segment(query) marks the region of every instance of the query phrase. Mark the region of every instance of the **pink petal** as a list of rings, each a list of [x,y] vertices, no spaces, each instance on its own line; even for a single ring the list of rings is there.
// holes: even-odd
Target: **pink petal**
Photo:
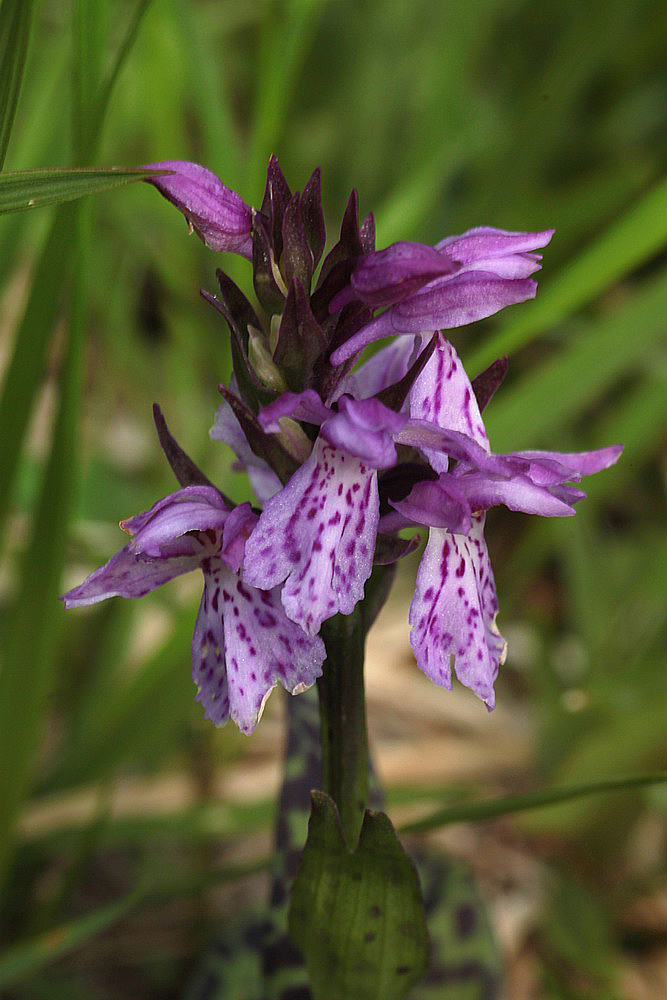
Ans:
[[[476,694],[492,709],[495,704],[494,683],[499,666],[504,661],[506,646],[496,627],[497,601],[494,581],[483,533],[484,516],[473,517],[473,525],[469,535],[454,535],[444,529],[433,528],[418,571],[416,591],[410,610],[411,641],[418,665],[437,685],[452,689],[451,664],[452,658],[458,679]]]
[[[431,422],[444,429],[453,430],[467,435],[488,452],[490,448],[480,411],[469,379],[455,349],[442,333],[438,333],[436,350],[417,379],[410,393],[410,413],[414,417]],[[448,467],[447,455],[440,452],[427,450],[430,465],[438,472],[446,472]]]
[[[326,652],[321,639],[308,636],[285,615],[277,590],[266,592],[249,586],[217,560],[212,560],[205,570],[205,588],[193,643],[193,676],[198,687],[197,699],[205,706],[206,716],[219,726],[231,718],[243,733],[250,734],[257,724],[270,691],[278,682],[294,695],[311,686],[320,674]]]
[[[312,636],[318,632],[322,621],[339,612],[349,615],[363,595],[364,585],[371,573],[379,513],[377,473],[353,456],[346,455],[319,438],[310,456],[279,493],[269,500],[246,546],[244,577],[249,584],[269,590],[283,581],[282,602],[288,616]]]

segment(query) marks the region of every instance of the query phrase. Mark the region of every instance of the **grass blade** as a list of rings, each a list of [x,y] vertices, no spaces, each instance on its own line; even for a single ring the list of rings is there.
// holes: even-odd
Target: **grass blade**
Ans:
[[[481,370],[497,357],[516,350],[529,342],[534,335],[548,330],[623,276],[649,259],[667,243],[667,179],[650,191],[609,229],[590,247],[584,251],[545,287],[540,290],[535,301],[522,304],[516,317],[504,322],[497,333],[472,355],[469,362],[473,370]]]
[[[511,795],[475,803],[470,803],[443,808],[422,819],[406,824],[399,828],[400,833],[417,833],[441,828],[454,823],[486,820],[566,802],[595,794],[624,790],[658,784],[667,783],[667,773],[657,773],[610,779],[571,787],[547,789],[527,794]]]
[[[521,428],[522,444],[532,447],[546,440],[553,431],[579,416],[619,380],[634,369],[640,369],[650,361],[650,353],[664,337],[667,302],[667,274],[663,271],[624,304],[591,324],[589,333],[583,332],[567,344],[563,353],[524,379],[514,388],[497,395],[488,411],[488,428],[495,448],[500,451],[518,446],[517,428]],[[526,440],[526,430],[531,436]]]
[[[111,926],[128,913],[142,896],[141,890],[135,890],[121,900],[48,931],[30,940],[16,945],[0,956],[0,989],[5,989],[24,980],[55,960],[82,945]]]
[[[29,38],[32,7],[32,0],[4,0],[0,9],[0,171],[4,163],[19,96]]]
[[[0,175],[0,214],[22,211],[51,204],[67,202],[89,194],[96,193],[156,175],[166,171],[150,171],[134,168],[86,168],[46,169],[11,172]]]
[[[119,48],[112,68],[106,81],[101,90],[97,112],[99,119],[104,116],[117,80],[120,73],[134,44],[142,20],[152,0],[139,0]]]

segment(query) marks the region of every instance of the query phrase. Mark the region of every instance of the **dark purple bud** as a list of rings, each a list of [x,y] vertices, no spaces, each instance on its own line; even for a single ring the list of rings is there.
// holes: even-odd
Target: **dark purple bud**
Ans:
[[[146,165],[150,168],[173,170],[172,174],[160,176],[147,181],[183,213],[188,223],[207,246],[214,250],[232,252],[250,259],[252,255],[252,210],[238,195],[223,184],[215,174],[200,165],[186,161],[162,161]]]
[[[239,332],[234,322],[230,318],[223,304],[214,296],[202,289],[200,293],[204,299],[216,309],[226,320],[229,326],[233,369],[239,391],[244,402],[255,414],[259,410],[260,402],[264,403],[273,398],[273,395],[266,395],[266,388],[257,377],[250,364],[248,355]]]
[[[374,560],[374,565],[389,565],[396,562],[411,553],[419,546],[421,539],[418,533],[409,538],[402,538],[398,536],[379,532],[377,536]]]
[[[313,255],[307,240],[300,195],[298,193],[293,196],[284,213],[282,225],[282,238],[283,246],[281,271],[288,286],[294,277],[309,291],[314,267]]]
[[[305,185],[301,201],[307,240],[313,255],[314,267],[318,264],[324,249],[326,241],[326,231],[322,204],[321,169],[317,167]]]
[[[330,299],[341,288],[348,284],[350,275],[358,257],[364,253],[359,232],[358,219],[358,199],[357,192],[353,190],[350,195],[342,220],[339,240],[324,260],[317,284],[317,289],[327,287]],[[331,282],[331,278],[335,273],[335,282]]]
[[[275,259],[279,261],[282,251],[282,227],[284,213],[292,197],[292,194],[276,157],[272,153],[267,169],[267,181],[261,211],[268,221],[269,241],[275,255]]]
[[[484,410],[499,387],[502,383],[507,373],[509,364],[507,356],[503,356],[491,364],[491,365],[472,380],[472,388],[481,412]]]
[[[297,392],[310,382],[315,363],[326,348],[326,341],[324,333],[312,314],[308,298],[300,281],[293,279],[289,288],[284,310],[280,323],[277,342],[273,358],[276,363],[284,373],[289,388]]]
[[[253,412],[225,386],[219,385],[219,390],[232,409],[245,435],[249,445],[255,455],[264,460],[276,474],[284,485],[299,467],[299,463],[282,445],[274,434],[266,433],[262,428]]]
[[[431,337],[426,346],[421,352],[405,374],[400,380],[377,393],[376,398],[391,409],[398,411],[402,408],[412,387],[435,350],[437,338]]]
[[[360,239],[364,254],[368,254],[375,251],[375,243],[376,233],[374,216],[371,211],[365,218],[359,231]]]
[[[178,444],[168,428],[159,404],[153,404],[153,416],[160,443],[164,453],[177,480],[182,487],[194,485],[202,485],[213,487],[211,482]],[[227,501],[230,507],[231,502]]]
[[[254,287],[259,301],[268,314],[282,312],[286,293],[284,282],[278,266],[278,261],[273,248],[269,229],[264,216],[257,213],[253,221],[253,242],[252,246],[253,278]]]

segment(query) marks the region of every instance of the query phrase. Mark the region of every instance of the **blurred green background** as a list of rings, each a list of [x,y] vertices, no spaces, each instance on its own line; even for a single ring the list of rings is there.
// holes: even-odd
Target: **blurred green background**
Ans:
[[[531,742],[521,765],[463,788],[412,777],[409,791],[390,788],[390,802],[444,801],[454,793],[523,790],[661,769],[667,765],[667,535],[665,528],[667,368],[667,6],[646,0],[452,0],[153,0],[2,2],[0,44],[16,54],[32,13],[26,65],[4,169],[82,165],[122,166],[180,157],[206,164],[252,205],[261,201],[266,160],[275,151],[292,188],[301,189],[314,166],[321,165],[330,241],[352,186],[377,219],[379,247],[397,239],[434,241],[482,223],[521,231],[556,226],[535,300],[456,334],[455,341],[472,376],[505,351],[511,355],[510,375],[486,414],[494,450],[536,447],[575,451],[623,441],[627,449],[618,466],[594,479],[575,519],[547,522],[495,510],[487,527],[501,604],[500,626],[513,643],[497,697],[530,726]],[[107,559],[123,542],[115,524],[175,488],[152,431],[151,403],[159,400],[174,434],[211,478],[238,501],[247,497],[244,478],[229,471],[230,453],[207,439],[222,382],[230,374],[226,329],[198,294],[221,264],[248,290],[248,272],[237,259],[223,262],[187,233],[183,219],[148,187],[137,183],[66,206],[4,216],[0,224],[0,401],[2,558],[0,612],[4,656],[0,682],[0,919],[5,929],[0,957],[0,995],[19,998],[174,997],[220,915],[211,891],[225,883],[239,906],[246,868],[261,867],[268,846],[273,790],[262,791],[261,778],[281,741],[278,715],[263,721],[257,749],[235,731],[211,732],[194,700],[188,655],[199,585],[173,585],[136,605],[119,601],[66,616],[57,595]],[[667,995],[667,793],[653,789],[528,814],[497,833],[539,869],[543,891],[528,924],[507,946],[513,998],[632,1000]],[[131,812],[116,809],[114,795],[135,781],[144,789],[170,788],[166,805],[147,796]],[[255,769],[260,794],[237,796],[223,776]],[[156,910],[173,916],[155,928]]]

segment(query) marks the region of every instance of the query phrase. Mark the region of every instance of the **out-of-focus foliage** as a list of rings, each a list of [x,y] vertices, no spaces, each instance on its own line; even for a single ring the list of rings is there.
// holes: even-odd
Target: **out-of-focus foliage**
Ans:
[[[667,417],[667,70],[667,7],[647,0],[582,3],[575,0],[413,0],[151,0],[42,0],[31,5],[2,0],[0,43],[17,58],[0,76],[0,122],[6,133],[16,95],[23,27],[12,19],[34,7],[25,70],[4,164],[7,170],[76,165],[127,166],[176,157],[204,162],[253,205],[261,201],[266,160],[275,151],[292,186],[302,186],[315,164],[323,167],[325,205],[335,218],[354,185],[364,211],[376,212],[379,247],[398,238],[432,241],[481,223],[525,231],[555,225],[558,234],[546,252],[538,299],[455,335],[472,375],[498,352],[511,351],[510,377],[486,413],[495,450],[530,446],[575,451],[623,440],[627,451],[617,467],[594,480],[576,518],[555,522],[489,517],[502,619],[532,641],[530,657],[510,654],[498,693],[536,719],[539,753],[513,789],[597,780],[666,766],[667,552],[664,461]],[[197,595],[186,585],[168,587],[138,607],[120,602],[66,616],[56,597],[122,544],[113,522],[145,508],[174,486],[151,429],[151,402],[159,401],[174,433],[199,465],[235,500],[247,497],[243,477],[229,471],[230,457],[207,433],[229,365],[226,330],[196,290],[214,287],[215,256],[187,234],[181,216],[141,183],[68,206],[3,217],[0,223],[1,513],[4,527],[0,619],[4,659],[0,682],[0,864],[6,964],[0,954],[0,992],[11,982],[15,997],[113,998],[123,994],[81,962],[49,968],[50,959],[87,939],[93,955],[99,931],[138,904],[133,891],[144,874],[160,899],[180,900],[192,935],[185,950],[138,947],[124,995],[172,997],[207,932],[205,889],[226,876],[240,835],[268,828],[271,807],[215,803],[213,773],[249,751],[236,732],[211,733],[194,701],[188,659]],[[640,821],[665,829],[666,794],[657,790],[571,802],[517,820],[523,835],[554,850],[553,889],[538,932],[546,997],[608,998],[622,957],[619,912],[634,895],[665,874],[630,856]],[[114,818],[108,798],[122,776],[168,774],[187,773],[193,805],[129,820]],[[95,790],[94,820],[71,817],[61,832],[28,836],[19,814],[83,788]],[[248,288],[242,261],[223,263]]]

